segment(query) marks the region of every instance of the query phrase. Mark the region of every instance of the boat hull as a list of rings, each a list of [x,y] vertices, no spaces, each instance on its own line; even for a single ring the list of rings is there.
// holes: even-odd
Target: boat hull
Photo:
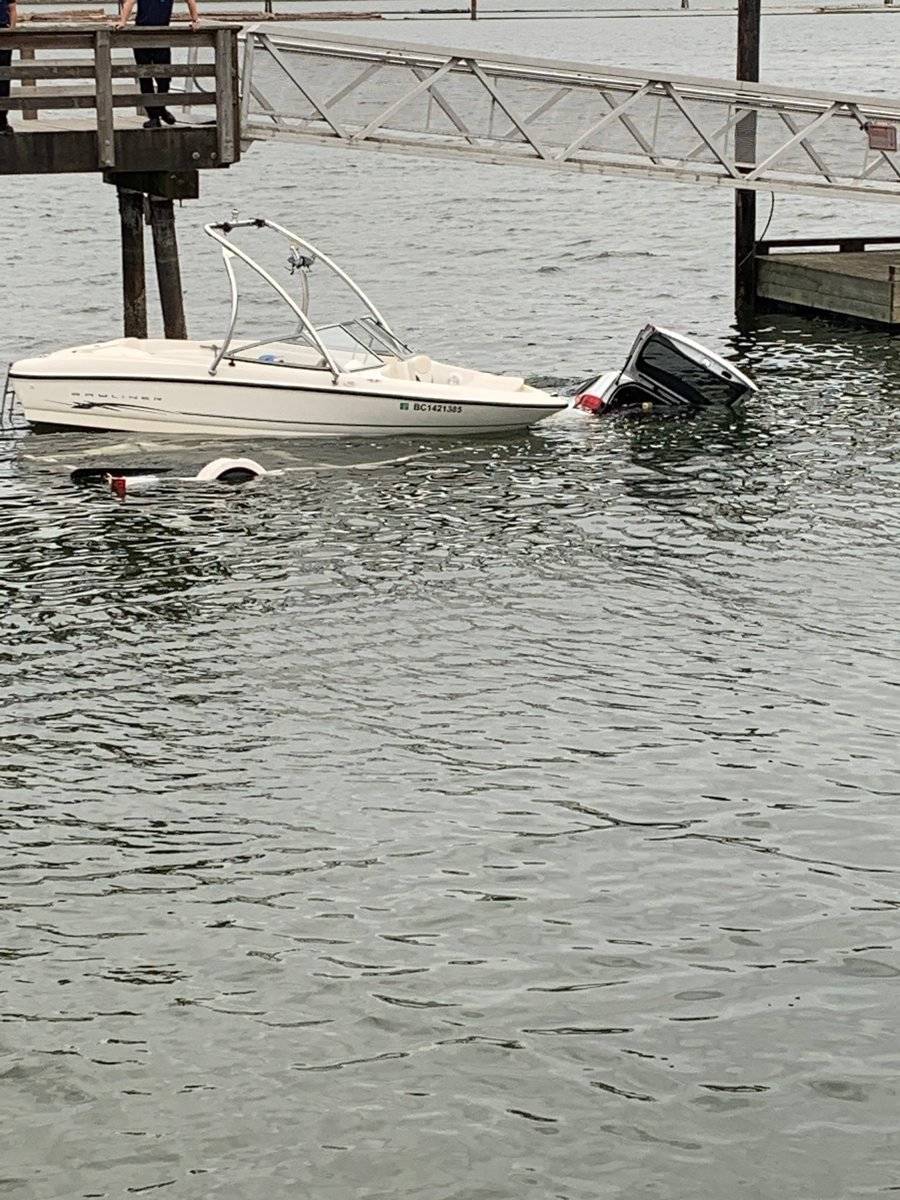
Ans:
[[[106,377],[53,377],[24,370],[17,363],[8,378],[31,425],[86,430],[251,438],[258,437],[293,438],[374,437],[415,433],[438,435],[499,431],[530,426],[567,407],[565,402],[533,389],[491,398],[447,397],[441,394],[414,397],[399,390],[370,395],[345,383],[316,388],[208,379],[137,379]]]

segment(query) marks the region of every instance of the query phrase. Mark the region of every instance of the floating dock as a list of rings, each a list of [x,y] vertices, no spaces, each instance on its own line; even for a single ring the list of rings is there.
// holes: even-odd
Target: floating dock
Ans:
[[[848,317],[891,327],[900,327],[900,238],[874,237],[865,238],[790,240],[784,239],[758,243],[756,282],[758,308],[820,313]]]

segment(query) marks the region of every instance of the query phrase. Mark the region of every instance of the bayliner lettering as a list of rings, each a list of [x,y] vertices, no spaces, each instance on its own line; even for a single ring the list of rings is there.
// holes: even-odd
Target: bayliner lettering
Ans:
[[[73,407],[80,408],[103,407],[114,407],[118,405],[128,405],[137,402],[144,404],[158,404],[162,402],[162,396],[134,393],[128,394],[110,393],[78,392],[73,390],[71,394]]]

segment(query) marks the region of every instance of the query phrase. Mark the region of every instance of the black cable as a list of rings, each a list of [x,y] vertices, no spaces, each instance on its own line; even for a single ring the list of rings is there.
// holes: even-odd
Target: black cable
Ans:
[[[775,206],[775,194],[773,190],[770,194],[770,209],[766,223],[762,233],[759,237],[754,239],[754,244],[753,248],[737,265],[737,271],[741,270],[746,263],[755,255],[757,244],[763,240],[768,232],[773,218]]]

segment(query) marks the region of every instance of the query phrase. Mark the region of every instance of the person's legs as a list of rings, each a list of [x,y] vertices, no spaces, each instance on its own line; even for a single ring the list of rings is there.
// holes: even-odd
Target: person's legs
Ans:
[[[171,65],[171,49],[166,47],[157,49],[152,52],[154,56],[153,62],[162,65]],[[164,93],[170,91],[171,79],[169,76],[155,79],[158,93]]]
[[[134,53],[135,62],[139,65],[149,65],[154,63],[156,51],[145,48],[135,48]],[[143,76],[138,79],[140,91],[145,94],[153,94],[155,89],[153,78]],[[159,126],[158,110],[147,108],[148,120],[144,126]]]
[[[153,52],[155,56],[154,61],[162,65],[171,65],[171,48],[162,48]],[[158,93],[162,94],[170,92],[171,78],[167,77],[156,78],[156,88]],[[166,108],[162,108],[157,111],[162,121],[168,124],[174,124],[176,119],[172,113]]]
[[[11,66],[12,52],[10,49],[0,49],[0,66]],[[8,115],[6,109],[0,112],[0,131],[6,131],[12,128],[8,122]],[[0,80],[0,98],[7,98],[10,94],[10,80]]]

